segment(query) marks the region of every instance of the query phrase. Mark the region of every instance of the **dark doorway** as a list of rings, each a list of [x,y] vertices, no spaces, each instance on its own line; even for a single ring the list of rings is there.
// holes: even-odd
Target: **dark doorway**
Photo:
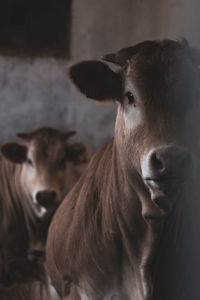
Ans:
[[[69,57],[70,18],[71,0],[7,0],[5,1],[1,1],[0,6],[0,53],[2,54],[22,56],[44,56]]]

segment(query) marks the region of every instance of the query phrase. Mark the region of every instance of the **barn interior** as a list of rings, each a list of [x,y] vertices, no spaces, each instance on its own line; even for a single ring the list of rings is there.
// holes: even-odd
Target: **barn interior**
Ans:
[[[196,0],[152,0],[148,1],[142,0],[112,0],[108,1],[86,0],[82,1],[76,0],[47,1],[31,0],[11,0],[1,1],[0,8],[0,124],[1,130],[0,143],[14,138],[17,131],[26,131],[44,125],[51,125],[60,128],[68,128],[77,130],[77,138],[89,143],[96,149],[106,143],[113,135],[115,115],[115,104],[97,105],[89,101],[85,101],[84,97],[72,86],[67,76],[68,67],[74,62],[85,59],[98,58],[105,54],[147,39],[176,38],[186,37],[192,46],[200,47],[200,38],[198,30],[200,11],[200,3]]]
[[[113,138],[117,106],[115,102],[108,102],[103,105],[89,100],[74,87],[69,78],[68,71],[71,65],[82,60],[99,59],[105,54],[114,52],[122,48],[131,46],[145,40],[157,40],[165,38],[176,39],[186,38],[191,46],[200,49],[199,21],[200,17],[200,1],[195,0],[64,0],[7,0],[0,3],[0,144],[10,141],[19,140],[15,134],[19,132],[24,133],[43,126],[52,126],[64,131],[77,131],[76,135],[70,134],[72,141],[80,141],[90,145],[91,149],[97,150]],[[78,179],[83,169],[78,172]],[[78,159],[75,164],[79,164]]]

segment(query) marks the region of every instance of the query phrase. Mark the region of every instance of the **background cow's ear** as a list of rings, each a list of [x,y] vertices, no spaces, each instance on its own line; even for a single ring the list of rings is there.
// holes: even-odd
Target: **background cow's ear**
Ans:
[[[66,151],[67,160],[71,161],[72,162],[76,165],[77,165],[88,162],[89,158],[88,157],[88,150],[86,145],[82,143],[73,143],[75,144],[68,145]]]
[[[19,133],[15,134],[18,135],[16,136],[24,140],[28,140],[29,138],[29,134],[27,133]]]
[[[14,142],[10,142],[12,143],[7,143],[2,145],[1,148],[1,152],[5,158],[14,163],[22,163],[26,160],[27,154],[27,147]]]
[[[73,82],[78,87],[80,91],[88,97],[100,101],[104,100],[117,99],[121,96],[122,90],[122,79],[120,73],[116,73],[109,68],[106,64],[99,61],[86,61],[73,65],[69,70],[69,75]]]
[[[63,138],[67,140],[68,139],[72,136],[76,134],[76,131],[68,131],[63,133]]]

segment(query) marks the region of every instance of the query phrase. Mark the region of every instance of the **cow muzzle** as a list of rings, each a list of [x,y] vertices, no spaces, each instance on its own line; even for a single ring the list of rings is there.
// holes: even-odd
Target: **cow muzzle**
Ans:
[[[152,149],[147,154],[143,156],[141,163],[141,168],[143,180],[148,187],[151,193],[151,197],[154,202],[161,208],[166,211],[170,208],[167,199],[175,193],[180,184],[186,181],[186,179],[190,177],[193,169],[192,157],[189,152],[185,149],[181,147],[173,145],[168,145]]]
[[[56,205],[57,201],[57,194],[55,190],[42,190],[37,192],[35,197],[37,202],[39,202],[37,203],[45,208],[48,208]]]

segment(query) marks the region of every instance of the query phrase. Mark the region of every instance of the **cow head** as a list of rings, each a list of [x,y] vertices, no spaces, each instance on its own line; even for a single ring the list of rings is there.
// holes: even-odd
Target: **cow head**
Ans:
[[[64,195],[68,191],[73,180],[72,175],[72,166],[78,166],[87,161],[88,157],[87,148],[85,144],[81,143],[76,143],[70,144],[68,141],[69,137],[75,134],[75,131],[63,132],[54,128],[47,127],[43,127],[28,133],[22,133],[16,134],[23,140],[23,144],[20,144],[13,142],[2,145],[1,150],[2,154],[10,161],[15,164],[21,164],[20,178],[22,186],[27,194],[30,195],[34,203],[40,205],[45,208],[53,207],[61,201]]]
[[[115,131],[115,142],[124,167],[130,175],[137,173],[150,192],[151,199],[163,214],[167,213],[172,204],[165,199],[174,196],[179,186],[187,177],[191,177],[194,173],[194,161],[198,154],[199,122],[200,105],[198,59],[198,53],[189,47],[185,40],[178,42],[170,40],[165,40],[161,42],[153,41],[146,41],[135,46],[123,49],[116,53],[105,55],[103,59],[120,66],[116,73],[104,63],[99,61],[85,61],[72,66],[70,70],[70,77],[77,87],[88,97],[100,101],[115,100],[119,103]]]

